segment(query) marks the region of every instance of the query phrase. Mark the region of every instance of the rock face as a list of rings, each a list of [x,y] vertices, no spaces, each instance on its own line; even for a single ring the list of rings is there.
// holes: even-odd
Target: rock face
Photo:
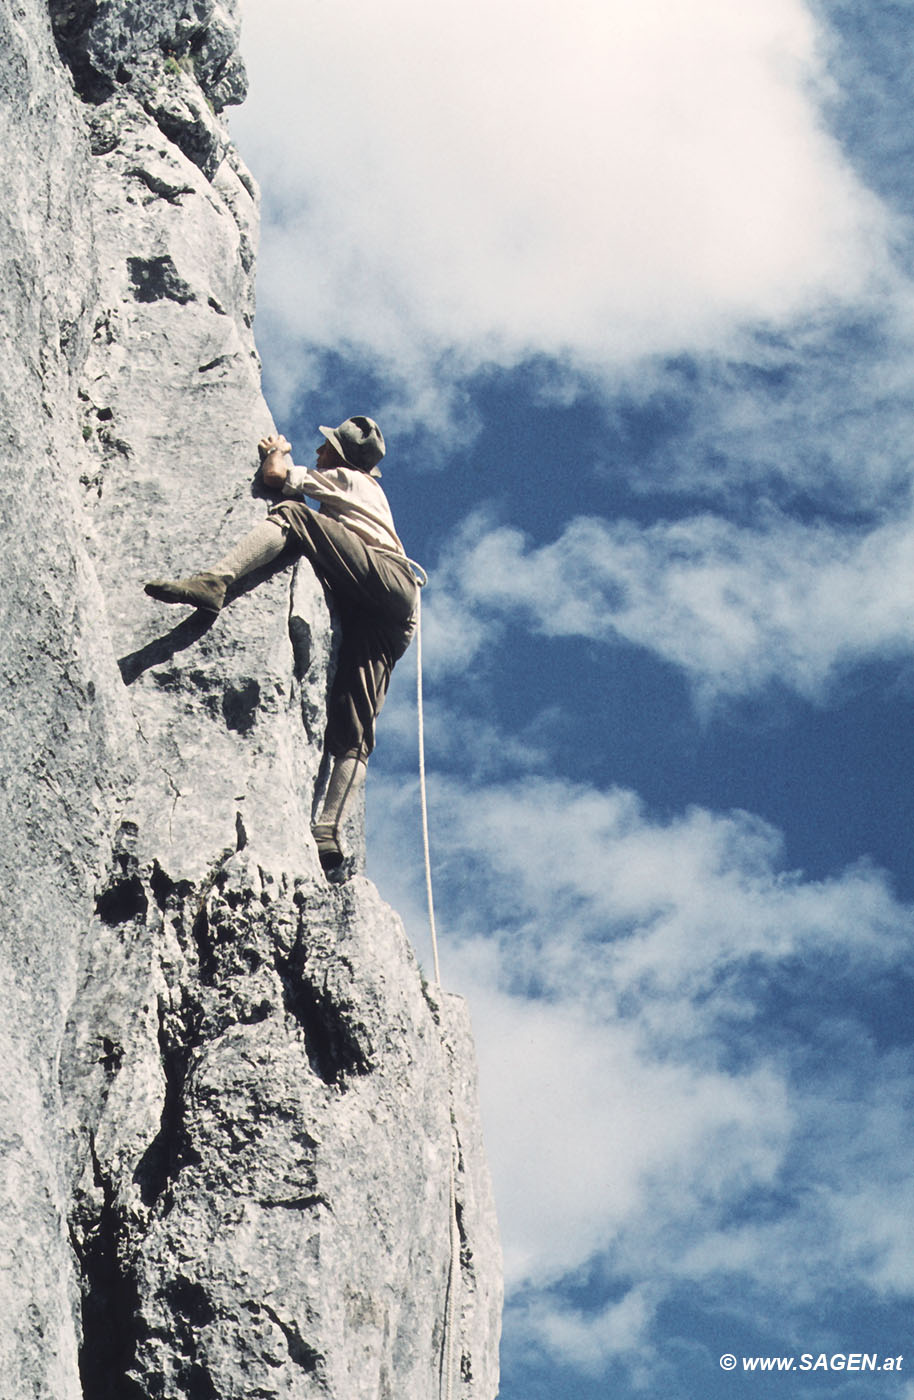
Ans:
[[[498,1245],[476,1107],[472,1042],[464,1004],[425,985],[399,922],[361,873],[358,854],[336,885],[322,875],[308,828],[323,777],[320,751],[334,630],[323,594],[307,564],[254,578],[216,619],[159,607],[141,593],[144,577],[207,565],[265,512],[255,481],[256,440],[271,427],[252,337],[256,194],[219,114],[245,92],[234,6],[203,0],[0,0],[1,137],[7,166],[0,222],[5,313],[0,331],[0,412],[5,450],[0,658],[7,722],[3,748],[0,1148],[0,1375],[12,1400],[227,1400],[231,1397],[429,1400],[441,1394],[488,1400],[496,1394],[500,1279]],[[358,817],[349,844],[363,846]]]

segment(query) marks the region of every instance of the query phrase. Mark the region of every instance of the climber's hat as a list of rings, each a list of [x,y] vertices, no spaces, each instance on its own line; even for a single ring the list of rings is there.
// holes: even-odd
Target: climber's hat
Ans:
[[[346,420],[336,428],[320,426],[319,430],[349,466],[377,478],[382,476],[377,464],[385,454],[386,448],[380,428],[372,419],[363,415],[357,415]]]

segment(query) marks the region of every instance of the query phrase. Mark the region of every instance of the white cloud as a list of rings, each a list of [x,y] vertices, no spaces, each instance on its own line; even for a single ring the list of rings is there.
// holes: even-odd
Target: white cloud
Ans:
[[[490,620],[488,625],[470,609],[466,607],[464,599],[443,589],[436,594],[434,589],[429,603],[423,602],[421,619],[423,668],[436,677],[460,674],[483,645],[491,645],[497,641],[498,626]]]
[[[557,1003],[528,1000],[473,983],[468,985],[483,1076],[483,1099],[487,1112],[490,1163],[495,1177],[504,1238],[506,1278],[509,1287],[551,1284],[614,1245],[620,1232],[652,1212],[678,1214],[668,1197],[672,1187],[688,1196],[700,1181],[704,1199],[729,1200],[747,1181],[769,1181],[786,1147],[790,1119],[781,1082],[763,1067],[738,1076],[654,1057],[631,1022],[596,1019],[568,984]],[[461,986],[465,983],[462,952],[451,950],[445,961]]]
[[[549,1305],[539,1297],[513,1310],[513,1325],[530,1349],[544,1349],[572,1361],[583,1370],[600,1371],[609,1355],[636,1353],[646,1346],[655,1303],[651,1289],[642,1286],[631,1289],[618,1303],[613,1303],[589,1317],[568,1307]]]
[[[502,627],[505,615],[522,615],[547,636],[580,636],[611,643],[621,639],[652,651],[688,674],[700,699],[749,694],[777,680],[810,700],[820,698],[828,684],[843,668],[868,659],[909,656],[914,646],[914,570],[914,521],[907,517],[865,530],[801,524],[772,513],[765,524],[752,529],[709,515],[645,526],[584,516],[570,522],[555,543],[533,547],[516,528],[487,528],[482,518],[471,519],[445,559],[425,613],[435,628],[438,608],[462,618],[460,660],[466,665],[469,647],[485,638],[478,619],[487,617]],[[430,674],[439,662],[439,648],[429,653]]]
[[[509,364],[533,352],[568,357],[578,365],[605,368],[651,353],[714,346],[741,323],[788,318],[821,301],[858,297],[885,260],[884,217],[825,130],[816,104],[824,83],[820,36],[803,0],[737,6],[720,0],[578,0],[527,7],[514,0],[470,0],[459,6],[394,0],[382,7],[358,0],[300,8],[282,0],[260,0],[245,16],[244,44],[253,94],[234,122],[238,142],[267,192],[259,300],[275,333],[333,349],[360,348],[430,398],[426,411],[443,411],[432,385],[491,360]]]
[[[515,1320],[527,1342],[587,1369],[630,1351],[643,1366],[656,1307],[676,1289],[701,1286],[707,1307],[753,1307],[752,1325],[792,1326],[839,1279],[842,1288],[887,1296],[911,1287],[911,1241],[898,1224],[912,1146],[903,1105],[910,1086],[907,1054],[877,1052],[848,992],[903,965],[912,930],[912,911],[896,902],[880,873],[863,866],[818,883],[782,869],[779,834],[747,813],[714,814],[698,808],[658,823],[633,794],[536,777],[481,788],[436,774],[430,792],[444,983],[469,997],[480,1061],[483,1102]],[[399,815],[413,799],[407,783],[375,776],[368,794],[386,813],[370,840],[375,870],[421,942],[422,900],[405,875]],[[778,1030],[777,1004],[765,996],[786,967],[804,999],[811,1030],[798,1040]],[[613,1302],[597,1313],[578,1310],[560,1288],[594,1266],[613,1284]],[[841,1051],[805,1064],[818,1039],[831,1035]]]
[[[743,356],[714,355],[677,364],[642,365],[624,381],[625,397],[608,403],[609,443],[626,443],[629,430],[625,415],[636,414],[642,425],[664,426],[649,449],[639,443],[630,461],[618,445],[612,461],[601,465],[639,492],[692,492],[725,505],[775,490],[778,499],[814,501],[823,511],[872,511],[908,498],[911,479],[911,404],[914,393],[914,363],[910,287],[896,286],[887,305],[857,309],[856,317],[843,307],[792,326],[787,332],[771,337],[759,335]]]

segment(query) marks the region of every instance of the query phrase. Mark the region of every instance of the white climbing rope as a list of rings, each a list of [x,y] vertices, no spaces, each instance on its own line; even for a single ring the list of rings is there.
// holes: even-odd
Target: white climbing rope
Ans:
[[[428,913],[433,955],[435,987],[442,992],[434,903],[430,854],[425,762],[421,612],[421,593],[428,580],[425,571],[413,561],[409,561],[416,574],[419,585],[416,614],[417,688],[417,704],[420,800]],[[453,1135],[450,1156],[449,1210],[450,1218],[450,1250],[439,1393],[443,1381],[444,1400],[452,1400],[454,1383],[454,1355],[455,1323],[460,1274],[460,1236],[457,1212],[455,1155],[457,1150],[456,1134]]]
[[[428,579],[423,570],[417,600],[416,616],[417,620],[416,638],[417,656],[417,703],[419,770],[419,785],[427,902],[433,956],[435,985],[441,987],[440,970],[434,904],[430,853],[425,761],[423,686],[421,608],[421,591]]]

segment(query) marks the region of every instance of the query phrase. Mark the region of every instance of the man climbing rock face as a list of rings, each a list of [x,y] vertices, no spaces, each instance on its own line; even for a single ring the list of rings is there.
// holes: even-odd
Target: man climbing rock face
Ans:
[[[415,631],[418,585],[396,532],[389,503],[378,481],[386,444],[375,421],[359,414],[334,428],[319,427],[324,440],[317,450],[317,464],[312,470],[291,464],[291,446],[281,434],[265,437],[259,444],[263,485],[288,497],[210,569],[177,581],[157,580],[145,584],[145,592],[158,600],[219,612],[231,583],[274,560],[289,545],[290,560],[305,555],[332,596],[341,620],[342,635],[336,673],[330,695],[325,744],[334,761],[321,814],[312,828],[324,870],[335,868],[344,860],[339,839],[347,808],[364,780],[367,760],[375,744],[375,723],[385,698],[393,666],[406,649]],[[306,496],[320,503],[317,512],[298,498]]]

